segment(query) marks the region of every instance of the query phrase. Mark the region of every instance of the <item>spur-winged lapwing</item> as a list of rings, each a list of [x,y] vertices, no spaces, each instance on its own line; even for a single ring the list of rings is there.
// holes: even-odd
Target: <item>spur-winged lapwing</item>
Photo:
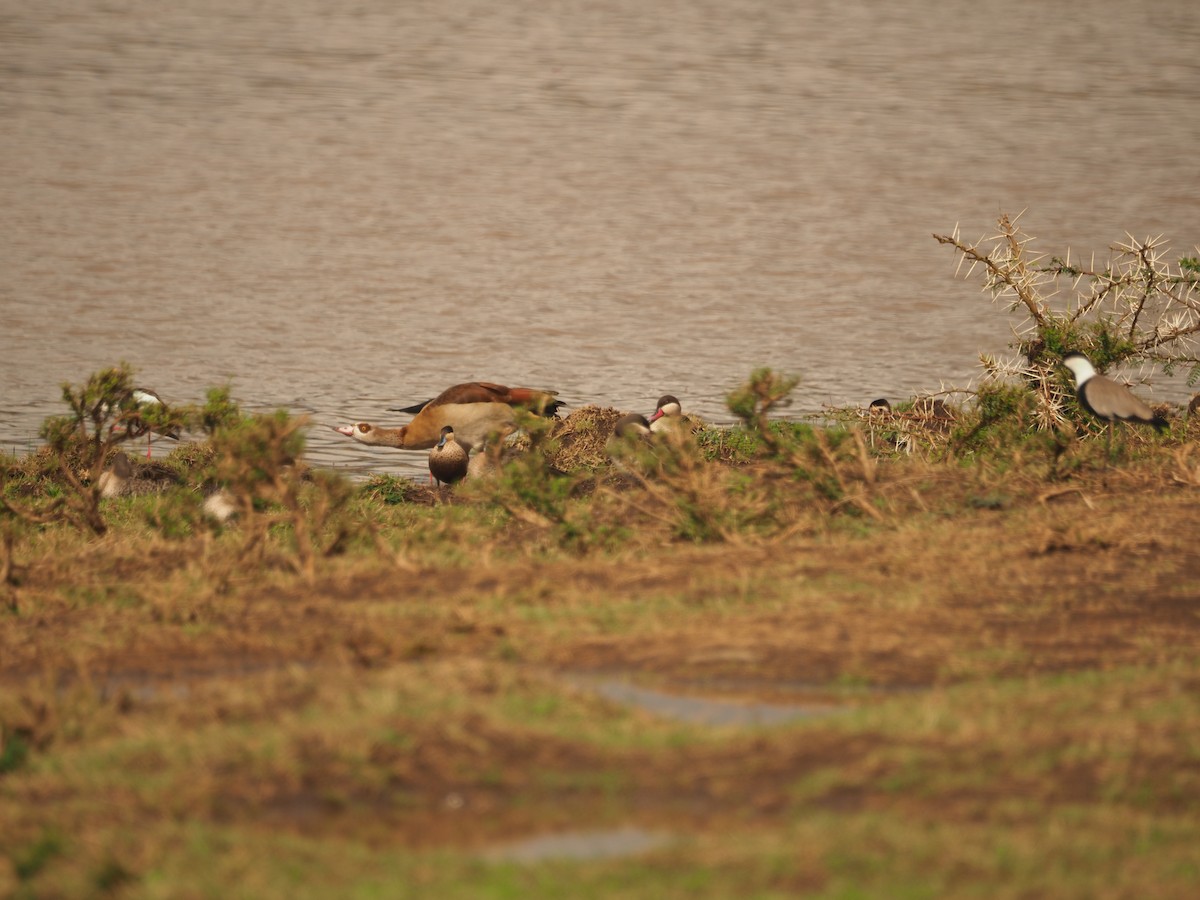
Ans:
[[[1124,386],[1098,373],[1084,354],[1072,351],[1064,356],[1062,362],[1071,372],[1075,380],[1077,397],[1081,405],[1094,416],[1108,422],[1108,444],[1111,449],[1113,423],[1118,420],[1151,425],[1160,431],[1169,427],[1166,419],[1160,414],[1155,413],[1148,405]]]

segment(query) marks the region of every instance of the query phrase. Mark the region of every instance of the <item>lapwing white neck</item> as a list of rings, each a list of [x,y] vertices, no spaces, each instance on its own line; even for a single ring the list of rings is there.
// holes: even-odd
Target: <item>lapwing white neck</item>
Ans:
[[[1062,362],[1073,374],[1078,391],[1085,383],[1098,374],[1096,370],[1084,354],[1075,352],[1064,355]]]

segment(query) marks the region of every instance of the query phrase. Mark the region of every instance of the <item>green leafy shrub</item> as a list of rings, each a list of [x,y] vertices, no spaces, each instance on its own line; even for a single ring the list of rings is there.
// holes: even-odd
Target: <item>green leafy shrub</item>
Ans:
[[[307,417],[292,417],[284,410],[273,413],[244,416],[227,415],[215,424],[211,440],[213,451],[211,480],[222,486],[236,508],[244,537],[242,556],[260,554],[265,549],[269,532],[277,525],[289,525],[296,555],[288,560],[307,581],[314,581],[317,561],[340,551],[353,527],[344,509],[353,492],[347,481],[331,473],[309,470],[302,463]]]
[[[135,399],[131,368],[125,362],[117,366],[94,373],[80,386],[62,384],[62,398],[70,410],[68,415],[51,417],[44,421],[41,432],[48,445],[48,452],[37,456],[41,469],[39,474],[49,482],[46,502],[15,502],[4,488],[9,472],[0,468],[0,504],[8,516],[39,524],[62,521],[97,535],[105,534],[107,527],[101,509],[101,491],[100,476],[110,455],[121,442],[144,433],[151,421],[139,419],[143,411]],[[165,427],[165,419],[155,418],[152,424]]]
[[[612,446],[614,461],[620,472],[634,481],[638,490],[623,495],[624,503],[643,516],[660,520],[669,525],[674,536],[687,541],[702,542],[728,540],[762,512],[761,505],[741,486],[736,490],[731,490],[732,473],[728,468],[708,460],[691,434],[684,430],[653,436],[650,440],[634,439],[614,442]]]
[[[572,514],[571,500],[580,484],[588,478],[585,472],[566,473],[556,468],[552,461],[558,456],[560,448],[554,433],[555,421],[517,410],[517,424],[525,433],[529,449],[503,458],[496,470],[480,478],[468,477],[464,485],[463,497],[494,503],[504,509],[513,519],[540,528],[553,530],[561,543],[570,543],[578,539],[583,531],[582,521]]]
[[[883,518],[879,508],[869,500],[870,487],[876,480],[876,467],[860,430],[815,428],[804,425],[781,428],[766,418],[772,409],[788,405],[790,393],[799,382],[798,377],[780,375],[767,368],[754,370],[747,383],[727,396],[728,408],[743,421],[744,427],[758,435],[771,459],[791,469],[795,478],[811,485],[818,501],[826,505],[830,512],[848,507],[875,519]]]

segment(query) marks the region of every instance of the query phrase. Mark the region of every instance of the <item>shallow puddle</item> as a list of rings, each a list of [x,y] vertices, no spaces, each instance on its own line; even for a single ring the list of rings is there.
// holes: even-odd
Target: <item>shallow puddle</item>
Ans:
[[[840,711],[841,707],[827,704],[787,704],[732,700],[673,694],[636,685],[624,680],[609,678],[574,677],[569,680],[577,686],[601,695],[614,702],[632,706],[662,717],[691,724],[718,726],[754,726],[773,725],[828,715]]]
[[[93,679],[92,683],[98,690],[101,699],[123,696],[142,702],[185,699],[194,694],[197,687],[223,680],[238,680],[291,669],[301,673],[315,668],[313,663],[293,661],[229,663],[209,668],[188,668],[167,673],[117,672]]]
[[[497,862],[535,863],[550,860],[596,860],[632,856],[655,849],[670,841],[670,837],[667,833],[650,831],[634,826],[588,831],[574,831],[541,835],[494,847],[483,854],[487,860]]]

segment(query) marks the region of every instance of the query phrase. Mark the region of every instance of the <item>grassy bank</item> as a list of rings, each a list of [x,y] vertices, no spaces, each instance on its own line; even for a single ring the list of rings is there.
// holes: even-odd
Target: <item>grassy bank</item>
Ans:
[[[194,448],[176,451],[166,489],[98,501],[104,533],[65,520],[39,525],[9,517],[0,649],[0,893],[18,896],[629,896],[1194,896],[1200,886],[1200,510],[1200,471],[1184,421],[1163,439],[1127,433],[1110,456],[1094,437],[1006,439],[979,413],[947,423],[902,408],[884,418],[849,415],[850,429],[776,425],[619,449],[595,439],[611,415],[581,410],[491,480],[440,491],[388,479],[347,487],[297,466],[287,429],[277,429],[268,479],[225,469],[223,482],[259,486],[224,525],[199,512],[212,461]],[[822,713],[769,727],[696,725],[608,699],[595,686],[613,680],[682,696],[813,707]],[[609,858],[520,860],[514,841],[578,831],[626,833],[632,852]],[[34,460],[6,460],[5,494],[18,509],[43,510],[70,488]]]

